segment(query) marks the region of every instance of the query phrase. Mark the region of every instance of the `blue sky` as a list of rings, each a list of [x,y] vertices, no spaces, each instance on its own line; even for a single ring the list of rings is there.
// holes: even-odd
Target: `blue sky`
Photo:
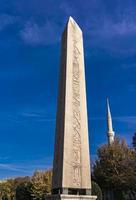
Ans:
[[[0,3],[0,139],[0,178],[31,175],[35,169],[41,169],[50,168],[52,164],[53,151],[54,145],[55,123],[59,65],[60,61],[60,42],[61,34],[70,15],[74,18],[83,30],[84,38],[86,73],[87,95],[89,126],[89,133],[91,146],[91,155],[94,160],[97,147],[106,142],[106,97],[109,97],[113,119],[114,130],[118,136],[125,137],[129,145],[131,144],[132,136],[136,129],[136,62],[136,0],[83,0],[62,0],[14,0],[10,1],[6,0],[1,0]]]

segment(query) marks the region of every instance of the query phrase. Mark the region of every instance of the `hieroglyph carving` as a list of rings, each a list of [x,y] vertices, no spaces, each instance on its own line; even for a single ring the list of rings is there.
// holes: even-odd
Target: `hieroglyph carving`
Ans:
[[[81,186],[81,122],[80,103],[80,81],[79,62],[79,57],[81,53],[80,52],[78,48],[78,44],[79,40],[76,35],[76,30],[77,29],[73,28],[72,39],[73,37],[73,64],[72,62],[73,68],[72,84],[73,96],[72,100],[73,110],[73,161],[72,165],[73,169],[73,182],[74,186]]]

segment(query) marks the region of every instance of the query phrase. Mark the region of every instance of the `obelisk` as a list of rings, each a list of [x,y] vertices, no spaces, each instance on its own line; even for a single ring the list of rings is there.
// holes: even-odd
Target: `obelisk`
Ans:
[[[95,200],[97,196],[91,196],[91,182],[90,161],[89,150],[88,127],[86,97],[85,74],[84,61],[83,40],[82,31],[71,16],[68,21],[65,29],[62,36],[61,59],[60,79],[59,86],[58,104],[56,126],[56,132],[54,156],[53,170],[52,191],[52,195],[49,197],[55,199],[84,199]]]

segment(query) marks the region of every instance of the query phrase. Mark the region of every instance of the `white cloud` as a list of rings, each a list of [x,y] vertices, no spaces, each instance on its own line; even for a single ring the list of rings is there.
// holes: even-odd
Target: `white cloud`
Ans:
[[[66,13],[64,14],[69,16],[71,15],[74,16],[72,15],[76,15],[74,14],[78,12],[77,11],[74,5],[73,4],[73,3],[68,2],[70,1],[64,1],[60,4],[60,8],[61,12],[62,12]]]
[[[6,28],[10,25],[14,24],[16,21],[17,20],[16,17],[6,14],[2,14],[1,16],[0,14],[0,31],[4,30]]]
[[[130,124],[132,124],[136,125],[136,116],[122,116],[118,117],[114,117],[115,120],[118,121]]]
[[[124,18],[122,21],[115,24],[113,24],[112,29],[113,30],[115,34],[123,35],[130,34],[135,34],[136,32],[136,22],[132,20],[126,19]]]
[[[59,34],[59,26],[53,22],[49,21],[42,25],[38,25],[37,23],[32,21],[27,21],[24,27],[25,28],[20,31],[21,38],[25,41],[24,42],[31,45],[40,45],[51,44],[57,42],[59,39],[60,38],[58,32]]]
[[[136,124],[136,116],[115,116],[117,117],[113,117],[112,116],[113,120],[122,122],[127,123]],[[106,121],[106,117],[89,117],[88,119],[90,120],[97,121]],[[136,89],[135,87],[134,89]]]
[[[18,166],[11,164],[6,164],[0,163],[0,169],[8,170],[11,171],[24,172],[28,172],[28,171],[19,166]]]
[[[40,158],[36,160],[32,160],[31,158],[31,161],[25,160],[16,161],[16,164],[14,160],[14,163],[0,163],[0,169],[3,170],[7,170],[9,172],[20,172],[20,174],[27,175],[31,175],[33,174],[35,170],[42,170],[51,169],[52,167],[52,162],[53,158],[51,157],[42,157],[44,158]],[[1,172],[0,175],[1,177]]]
[[[135,55],[136,51],[136,43],[135,39],[136,33],[136,16],[134,12],[130,10],[130,11],[123,10],[123,11],[119,10],[114,13],[108,15],[106,11],[102,13],[94,15],[94,19],[89,17],[84,19],[85,27],[85,33],[89,46],[103,49],[111,55],[114,56],[118,57],[123,56],[123,57]]]

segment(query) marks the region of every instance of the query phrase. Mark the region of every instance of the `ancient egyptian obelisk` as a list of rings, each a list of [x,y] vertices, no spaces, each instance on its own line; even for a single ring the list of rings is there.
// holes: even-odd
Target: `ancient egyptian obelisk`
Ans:
[[[59,86],[58,105],[56,126],[55,151],[54,155],[53,172],[52,190],[52,194],[49,198],[74,199],[96,199],[96,196],[91,196],[91,184],[90,161],[89,150],[88,127],[86,96],[85,76],[84,61],[83,38],[81,29],[79,27],[72,17],[70,17],[67,24],[62,36],[61,62],[60,79]]]

